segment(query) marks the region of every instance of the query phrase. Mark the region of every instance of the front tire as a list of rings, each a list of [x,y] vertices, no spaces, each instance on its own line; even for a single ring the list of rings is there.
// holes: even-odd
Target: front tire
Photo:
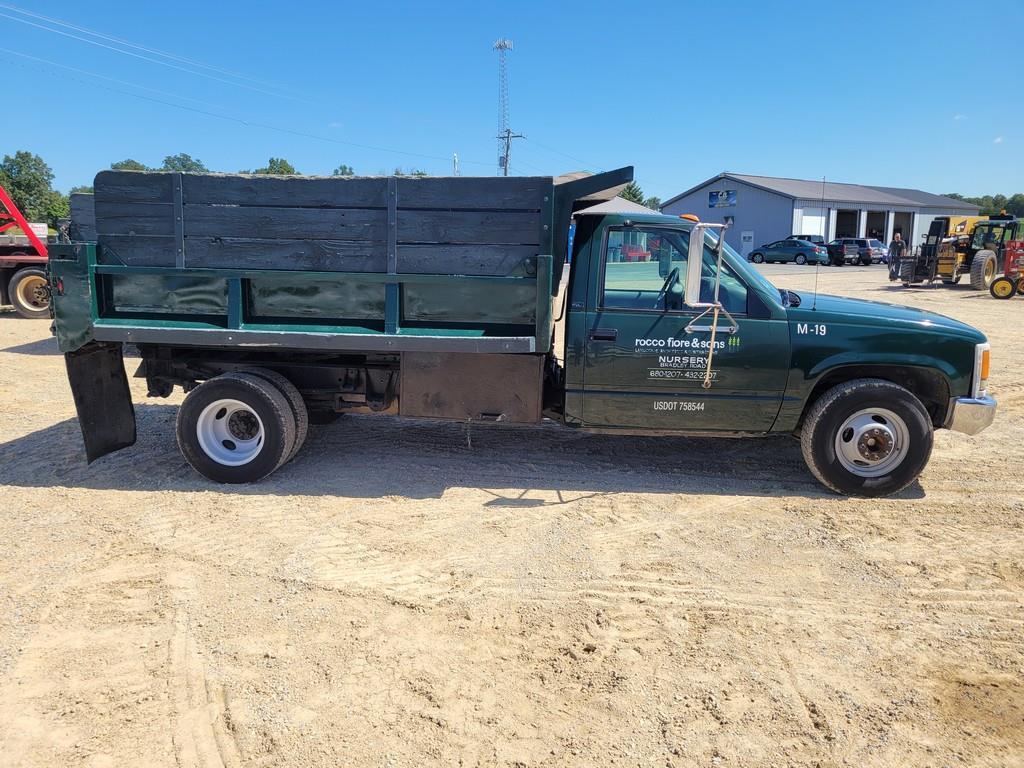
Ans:
[[[232,372],[218,376],[203,383],[189,393],[178,412],[176,426],[178,445],[186,461],[198,472],[209,479],[221,483],[251,483],[266,477],[289,459],[295,444],[296,424],[292,409],[284,394],[272,383],[256,374]]]
[[[37,319],[49,317],[50,297],[45,272],[41,269],[33,267],[25,267],[14,273],[11,278],[8,290],[12,304],[16,312],[21,316],[28,319]]]
[[[752,255],[751,260],[755,263],[759,264],[764,262],[764,257],[761,253],[756,253]]]
[[[971,287],[976,290],[988,290],[996,276],[996,254],[990,250],[980,250],[972,258],[970,270],[970,279]]]
[[[933,429],[929,414],[919,399],[905,388],[881,379],[857,379],[837,385],[826,392],[814,403],[804,422],[801,434],[801,449],[808,468],[822,484],[840,494],[873,497],[890,495],[908,486],[918,477],[930,458],[933,442]]]

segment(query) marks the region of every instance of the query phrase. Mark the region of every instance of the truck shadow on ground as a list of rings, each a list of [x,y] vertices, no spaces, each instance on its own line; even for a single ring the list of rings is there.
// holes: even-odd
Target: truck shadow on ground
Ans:
[[[0,445],[0,484],[21,487],[62,487],[103,490],[208,492],[251,495],[439,498],[451,487],[491,489],[491,506],[534,506],[540,503],[518,491],[555,491],[555,505],[561,492],[590,494],[633,493],[769,496],[836,497],[817,483],[804,466],[798,443],[789,436],[756,439],[643,437],[591,435],[549,424],[533,427],[408,420],[390,417],[345,416],[332,425],[311,427],[306,444],[293,461],[259,483],[243,486],[216,485],[195,473],[182,459],[175,442],[175,405],[136,405],[139,442],[86,466],[77,419],[69,419]],[[907,499],[925,495],[916,483],[899,495]]]
[[[28,355],[59,355],[60,351],[55,337],[49,337],[39,340],[9,347],[0,351],[8,353]]]

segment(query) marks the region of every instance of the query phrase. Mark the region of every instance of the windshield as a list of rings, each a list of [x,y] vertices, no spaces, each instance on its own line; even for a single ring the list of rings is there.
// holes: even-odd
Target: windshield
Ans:
[[[999,225],[988,225],[975,227],[974,235],[972,241],[972,248],[977,249],[984,249],[986,243],[993,242],[998,243],[1002,241],[1005,233],[1005,226]]]

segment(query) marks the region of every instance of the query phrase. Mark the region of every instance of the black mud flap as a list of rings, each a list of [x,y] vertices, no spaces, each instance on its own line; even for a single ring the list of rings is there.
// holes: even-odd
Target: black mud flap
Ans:
[[[76,351],[65,354],[68,377],[73,395],[89,463],[103,456],[134,444],[136,440],[135,415],[122,355],[122,345],[118,343],[89,342]]]

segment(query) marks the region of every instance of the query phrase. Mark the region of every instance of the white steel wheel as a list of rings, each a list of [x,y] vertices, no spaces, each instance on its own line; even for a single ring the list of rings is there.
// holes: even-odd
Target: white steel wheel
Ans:
[[[279,389],[263,378],[245,373],[226,373],[203,382],[189,392],[178,412],[176,427],[178,444],[186,461],[202,475],[217,482],[232,483],[256,482],[274,471],[288,459],[295,443],[296,423],[291,407]]]
[[[837,431],[835,438],[835,449],[836,457],[845,470],[857,476],[868,478],[881,476],[889,473],[903,461],[910,447],[910,432],[904,420],[894,412],[883,408],[868,408],[859,411],[847,418]]]
[[[200,414],[196,422],[196,437],[204,453],[212,460],[224,466],[240,466],[249,463],[258,456],[264,445],[264,427],[259,415],[243,402],[231,399],[221,399],[209,404]]]

